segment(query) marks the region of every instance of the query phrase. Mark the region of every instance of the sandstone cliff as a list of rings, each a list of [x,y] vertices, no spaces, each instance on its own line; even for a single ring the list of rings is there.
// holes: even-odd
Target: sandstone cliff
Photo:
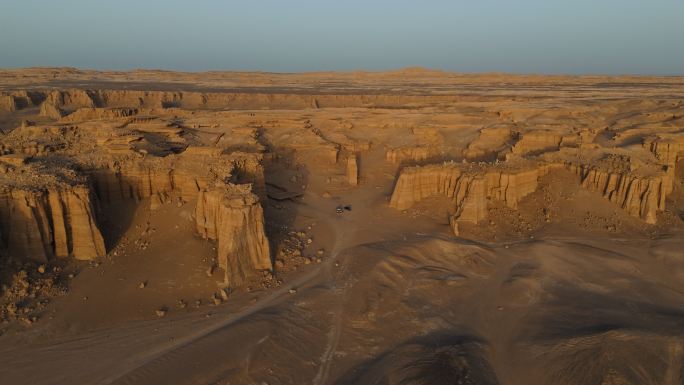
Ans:
[[[54,119],[61,119],[65,114],[65,112],[61,110],[61,108],[56,105],[52,103],[44,102],[40,107],[40,112],[38,113],[42,116]]]
[[[0,111],[4,111],[11,112],[38,105],[45,97],[42,92],[34,91],[18,90],[20,91],[0,92]]]
[[[359,173],[356,154],[351,154],[347,160],[347,169],[346,167],[347,174],[347,178],[349,185],[354,186],[358,186],[358,177]]]
[[[463,156],[467,159],[472,161],[489,160],[493,160],[497,159],[499,153],[508,147],[509,143],[513,141],[513,135],[509,126],[497,126],[495,127],[489,127],[481,129],[477,138],[471,142],[463,152]]]
[[[260,108],[279,109],[340,108],[361,107],[380,108],[410,105],[416,107],[435,105],[441,103],[458,101],[459,97],[444,95],[396,95],[374,94],[306,94],[266,93],[251,92],[247,93],[223,92],[159,91],[115,90],[93,90],[66,89],[50,91],[35,91],[34,99],[43,101],[49,108],[56,107],[68,114],[80,108],[110,107],[155,108],[216,109],[256,109]]]
[[[265,195],[265,184],[260,154],[239,153],[223,154],[219,148],[199,147],[182,154],[160,158],[123,160],[90,171],[99,200],[106,203],[129,200],[138,201],[149,197],[152,209],[157,207],[173,194],[188,202],[196,201],[195,212],[196,229],[203,237],[218,241],[217,255],[220,266],[226,271],[225,284],[237,287],[256,275],[261,270],[271,270],[269,245],[264,230],[264,219],[259,197]]]
[[[13,96],[9,95],[0,95],[0,111],[13,112],[17,110],[17,105],[15,100]]]
[[[80,108],[66,116],[62,117],[62,121],[67,122],[76,122],[90,120],[108,120],[129,117],[133,116],[139,113],[138,108],[122,107],[116,108]]]
[[[660,163],[671,167],[675,167],[678,160],[684,157],[684,134],[659,134],[654,136],[649,137],[644,140],[644,147],[654,154]]]
[[[272,271],[272,266],[268,241],[265,234],[263,212],[257,196],[251,192],[251,185],[238,185],[230,184],[223,186],[218,186],[201,190],[198,197],[195,211],[196,227],[198,232],[205,238],[216,240],[218,244],[218,258],[219,264],[225,271],[225,284],[231,286],[239,286],[247,280],[257,275],[258,271],[265,270]]]
[[[93,108],[98,106],[96,92],[92,91],[76,89],[70,89],[72,90],[64,91],[54,90],[47,94],[43,104],[50,104],[65,110],[73,111],[79,108]]]
[[[524,197],[537,189],[539,177],[548,171],[548,166],[531,166],[520,169],[482,168],[470,165],[461,165],[454,163],[447,163],[440,165],[432,165],[406,168],[401,172],[390,201],[390,206],[399,210],[403,210],[430,196],[440,195],[452,199],[454,203],[454,214],[452,220],[452,227],[459,222],[476,223],[485,218],[487,214],[487,205],[489,201],[500,201],[512,208],[516,208],[519,201]]]
[[[638,217],[650,224],[655,224],[657,220],[657,212],[665,209],[665,203],[667,196],[673,191],[674,171],[671,167],[667,172],[658,175],[648,176],[639,176],[627,171],[606,170],[594,166],[569,164],[567,167],[581,178],[581,185],[589,190],[602,194],[606,199],[627,211],[630,215]]]
[[[560,133],[554,131],[544,130],[533,130],[520,134],[520,140],[512,147],[512,153],[521,155],[542,153],[549,151],[554,151],[560,148],[563,137]]]
[[[638,217],[650,224],[656,223],[658,212],[664,210],[667,197],[673,191],[674,181],[674,169],[668,166],[665,171],[644,175],[629,170],[629,159],[617,159],[624,167],[604,167],[600,161],[593,164],[581,164],[569,162],[548,163],[509,169],[491,165],[479,166],[451,163],[406,168],[401,172],[390,200],[390,206],[403,211],[429,196],[442,196],[452,199],[454,203],[451,225],[457,233],[459,223],[476,223],[486,218],[488,202],[499,201],[514,209],[520,200],[537,189],[539,178],[554,169],[564,168],[578,176],[578,181],[582,187],[600,194],[632,216]],[[610,157],[604,163],[610,163]]]
[[[148,159],[128,158],[104,164],[90,165],[90,171],[98,197],[104,202],[131,199],[137,201],[149,197],[166,195],[175,192],[184,200],[189,201],[195,199],[201,189],[205,188],[214,180],[225,181],[232,180],[237,183],[253,183],[255,193],[261,197],[265,196],[265,186],[261,155],[237,152],[230,154],[222,154],[221,149],[212,148],[211,152],[195,150],[190,150],[186,153],[159,158],[152,157]]]
[[[406,147],[401,147],[389,149],[386,152],[386,160],[393,163],[400,163],[406,161],[423,161],[435,156],[441,154],[440,149],[434,146],[404,146]]]
[[[89,189],[83,185],[77,186],[53,186],[46,189],[35,190],[6,187],[0,192],[0,215],[2,225],[1,230],[3,244],[6,254],[43,261],[56,257],[70,257],[85,260],[101,257],[105,255],[104,241],[96,223],[94,208]]]

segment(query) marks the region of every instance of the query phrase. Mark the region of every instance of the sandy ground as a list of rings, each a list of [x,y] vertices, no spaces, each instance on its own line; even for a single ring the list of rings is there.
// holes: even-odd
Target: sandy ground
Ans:
[[[304,231],[313,241],[306,251],[326,250],[321,261],[285,269],[278,276],[283,282],[276,288],[244,287],[231,292],[229,300],[217,306],[210,300],[222,272],[211,270],[216,245],[197,236],[190,222],[192,202],[169,202],[152,211],[148,201],[103,207],[109,254],[100,261],[73,262],[68,294],[54,299],[32,327],[10,327],[0,338],[0,384],[272,384],[546,384],[563,385],[682,384],[684,380],[684,228],[681,217],[684,210],[681,173],[657,225],[649,225],[572,181],[572,175],[559,172],[543,177],[543,188],[523,198],[516,211],[493,203],[487,221],[464,228],[461,237],[452,233],[446,216],[450,208],[441,197],[428,199],[409,210],[395,210],[387,206],[400,165],[385,162],[385,148],[421,142],[409,134],[408,126],[439,126],[442,134],[438,144],[447,144],[439,160],[456,157],[477,136],[478,116],[490,116],[495,102],[470,102],[458,111],[433,109],[315,109],[299,111],[267,110],[196,112],[195,121],[234,121],[238,126],[255,114],[263,124],[262,138],[276,148],[290,142],[304,120],[321,127],[323,138],[339,141],[340,131],[356,142],[371,140],[374,146],[359,152],[360,184],[356,188],[335,181],[345,177],[343,166],[323,164],[317,156],[301,150],[288,162],[266,163],[266,182],[293,190],[305,183],[301,197],[288,201],[264,201],[267,233],[274,244],[282,237],[283,227]],[[658,123],[615,113],[601,123],[654,130]],[[552,125],[557,116],[544,116],[544,103],[557,97],[553,83],[546,100],[531,96],[539,114],[529,114],[531,123]],[[594,99],[591,91],[579,103],[563,101],[584,112]],[[210,136],[224,129],[220,126],[195,133]],[[351,205],[351,211],[335,212],[338,205]],[[595,93],[622,92],[606,86]],[[154,314],[161,306],[168,310],[163,318]],[[488,94],[477,81],[470,80],[480,93]],[[303,175],[305,180],[293,182],[292,175]],[[684,127],[678,120],[671,125],[680,130]],[[666,100],[681,107],[681,99]],[[16,121],[3,119],[9,128]],[[347,122],[355,129],[343,131]]]

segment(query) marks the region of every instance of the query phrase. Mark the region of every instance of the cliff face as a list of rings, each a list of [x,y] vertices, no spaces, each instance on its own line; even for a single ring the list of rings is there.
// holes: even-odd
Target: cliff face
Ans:
[[[140,111],[136,108],[120,107],[118,108],[80,108],[63,118],[63,121],[68,122],[75,122],[89,120],[94,120],[115,119],[129,117],[136,115]]]
[[[66,112],[72,112],[80,108],[110,107],[153,108],[165,108],[176,107],[190,109],[252,109],[256,108],[287,109],[362,107],[381,107],[410,105],[417,106],[427,106],[447,102],[458,101],[458,97],[443,95],[429,95],[341,94],[313,94],[245,93],[223,92],[219,93],[203,92],[140,91],[132,90],[90,90],[68,89],[67,90],[35,91],[34,99],[43,101],[46,110],[51,110],[55,107]]]
[[[225,284],[231,286],[238,286],[256,275],[259,270],[272,270],[269,245],[265,234],[263,212],[257,196],[252,193],[249,185],[229,185],[204,189],[199,194],[195,211],[196,227],[198,232],[205,238],[217,240],[218,244],[218,258],[219,264],[225,271]]]
[[[84,260],[94,259],[105,255],[104,241],[96,223],[94,208],[89,189],[85,186],[70,186],[66,187],[53,187],[43,190],[29,190],[6,188],[0,193],[0,209],[2,242],[7,254],[43,261],[56,257],[71,257]]]
[[[11,95],[0,95],[0,111],[11,112],[16,111],[17,109],[17,104],[14,97]]]
[[[512,148],[512,153],[522,155],[540,153],[550,151],[554,151],[559,149],[563,140],[563,136],[560,134],[555,132],[544,130],[535,130],[522,133],[520,139]]]
[[[41,117],[42,116],[57,120],[62,118],[66,113],[59,107],[53,103],[45,102],[41,104],[39,113]]]
[[[263,270],[271,270],[270,249],[264,230],[264,219],[259,197],[252,192],[252,184],[225,184],[230,179],[261,181],[263,189],[263,173],[257,157],[242,157],[234,159],[230,156],[219,156],[217,166],[204,163],[205,173],[198,172],[190,163],[174,168],[172,161],[155,162],[129,161],[110,169],[105,168],[92,170],[88,173],[94,187],[92,191],[86,183],[70,185],[64,182],[41,182],[42,176],[31,172],[33,165],[16,164],[5,168],[21,167],[32,179],[15,184],[7,183],[0,192],[0,243],[5,254],[40,261],[46,261],[56,257],[70,257],[85,260],[103,257],[106,253],[103,238],[97,226],[95,209],[97,196],[102,203],[158,197],[163,200],[168,194],[175,193],[187,200],[196,200],[196,227],[201,236],[218,241],[218,258],[220,266],[226,270],[225,283],[237,287]],[[74,180],[88,180],[77,175]],[[210,183],[222,187],[208,187]]]
[[[481,160],[493,160],[497,158],[499,153],[505,149],[509,143],[513,141],[513,137],[510,127],[494,127],[481,129],[477,138],[471,142],[463,152],[463,155],[466,159],[474,161]]]
[[[114,202],[125,200],[131,200],[138,201],[142,199],[150,197],[155,194],[164,194],[172,191],[173,189],[171,169],[156,169],[148,167],[142,164],[131,163],[119,168],[94,170],[91,174],[97,195],[100,200],[105,203]]]
[[[225,284],[237,287],[256,275],[262,270],[272,270],[269,246],[264,230],[264,219],[259,197],[266,194],[261,155],[235,152],[229,155],[222,155],[219,148],[193,148],[185,153],[160,159],[131,159],[93,170],[91,174],[98,197],[104,202],[114,202],[124,200],[141,200],[152,196],[152,207],[158,202],[163,202],[168,195],[174,194],[186,201],[196,201],[195,213],[196,229],[202,237],[218,241],[217,255],[220,266],[226,271]]]
[[[644,141],[644,147],[654,154],[660,163],[668,166],[669,167],[675,167],[678,160],[684,156],[684,135],[680,134],[659,134],[659,135],[647,138]]]
[[[188,154],[174,155],[162,159],[156,158],[149,160],[137,159],[121,161],[95,168],[90,172],[98,197],[104,202],[132,199],[136,201],[157,195],[164,195],[173,192],[178,193],[186,202],[195,199],[201,189],[205,188],[214,180],[224,181],[230,179],[237,183],[251,183],[258,197],[265,197],[265,182],[261,155],[235,152],[229,155],[221,155],[219,149],[214,149],[219,151],[210,154],[187,150]]]
[[[467,189],[467,182],[462,173],[460,168],[452,165],[430,165],[421,167],[411,167],[403,169],[396,183],[390,202],[390,206],[399,210],[404,210],[410,207],[414,204],[428,197],[435,195],[443,195],[457,200],[462,199]]]
[[[20,90],[18,91],[0,92],[0,111],[6,111],[10,112],[38,105],[45,97],[45,92]]]
[[[359,173],[357,161],[357,157],[355,154],[351,154],[347,160],[347,167],[346,167],[348,183],[352,186],[358,186],[358,177]]]
[[[97,195],[103,203],[130,200],[137,201],[151,197],[151,207],[155,207],[173,193],[186,201],[196,201],[195,213],[196,229],[201,236],[218,242],[217,257],[220,265],[225,271],[225,284],[237,287],[256,275],[262,270],[272,270],[269,246],[264,230],[264,219],[259,197],[265,195],[265,185],[261,155],[235,152],[229,155],[222,155],[219,148],[200,147],[190,149],[185,153],[162,158],[123,160],[104,167],[94,169],[90,172]]]
[[[401,172],[390,201],[390,207],[403,210],[430,196],[446,196],[454,201],[455,213],[451,219],[452,226],[457,233],[459,223],[477,223],[487,217],[487,202],[498,201],[516,209],[520,200],[537,189],[539,178],[554,169],[565,168],[578,176],[580,185],[590,191],[598,193],[631,215],[640,218],[650,224],[657,223],[657,212],[664,210],[666,199],[673,190],[675,176],[673,167],[668,167],[666,171],[646,176],[636,174],[626,169],[607,169],[597,166],[568,163],[552,163],[533,166],[516,170],[508,170],[492,167],[481,169],[469,169],[467,165],[448,164],[406,168]]]
[[[403,147],[388,149],[386,152],[386,160],[393,163],[400,163],[406,161],[421,161],[426,160],[429,158],[440,154],[439,148],[423,146],[411,146],[407,147]]]
[[[74,89],[67,91],[60,91],[56,90],[47,92],[42,96],[43,101],[40,105],[40,115],[55,119],[59,119],[69,112],[82,108],[91,108],[98,107],[91,92],[83,90]]]
[[[53,105],[68,110],[75,110],[79,108],[91,108],[98,107],[97,99],[95,92],[76,89],[65,91],[60,91],[56,90],[48,93],[43,103]]]
[[[263,160],[261,155],[242,153],[237,152],[230,155],[233,166],[231,173],[234,178],[234,181],[240,184],[252,184],[252,192],[257,195],[261,200],[266,199],[266,185],[265,181],[264,168],[262,164]]]
[[[542,166],[520,170],[507,170],[491,169],[487,170],[471,169],[452,163],[448,164],[406,168],[401,172],[390,201],[390,206],[400,210],[406,209],[418,202],[430,196],[440,195],[453,199],[456,209],[452,221],[452,227],[459,222],[476,223],[485,218],[487,214],[487,201],[500,201],[512,208],[516,208],[519,201],[524,197],[537,189],[538,178],[548,170],[547,166]]]
[[[673,191],[674,177],[674,171],[671,167],[667,173],[654,176],[637,176],[627,172],[617,172],[604,170],[594,167],[583,165],[571,165],[567,167],[581,178],[581,185],[591,191],[602,194],[605,198],[627,211],[630,215],[638,217],[650,224],[655,224],[657,220],[657,212],[665,209],[665,203],[667,196]]]

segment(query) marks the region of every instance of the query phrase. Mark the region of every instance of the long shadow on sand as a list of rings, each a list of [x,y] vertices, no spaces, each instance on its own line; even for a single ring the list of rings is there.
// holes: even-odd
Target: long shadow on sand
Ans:
[[[526,339],[534,359],[544,363],[546,384],[562,385],[589,384],[684,384],[684,308],[671,301],[647,302],[628,292],[599,293],[580,289],[570,285],[559,285],[551,294],[551,300],[541,306],[529,322]],[[648,289],[635,287],[637,291]]]
[[[335,385],[397,384],[408,385],[428,384],[433,385],[461,384],[466,385],[497,385],[499,382],[486,357],[486,343],[477,337],[455,334],[448,332],[436,332],[426,335],[411,339],[384,353],[353,368],[336,381]]]

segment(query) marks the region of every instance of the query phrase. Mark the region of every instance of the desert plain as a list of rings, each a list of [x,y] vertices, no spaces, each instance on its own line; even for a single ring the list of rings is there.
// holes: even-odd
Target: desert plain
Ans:
[[[684,77],[533,76],[497,74],[459,74],[416,68],[387,72],[330,72],[287,74],[248,72],[184,73],[152,70],[101,72],[64,68],[0,70],[0,384],[25,384],[287,384],[680,385],[684,383]]]

